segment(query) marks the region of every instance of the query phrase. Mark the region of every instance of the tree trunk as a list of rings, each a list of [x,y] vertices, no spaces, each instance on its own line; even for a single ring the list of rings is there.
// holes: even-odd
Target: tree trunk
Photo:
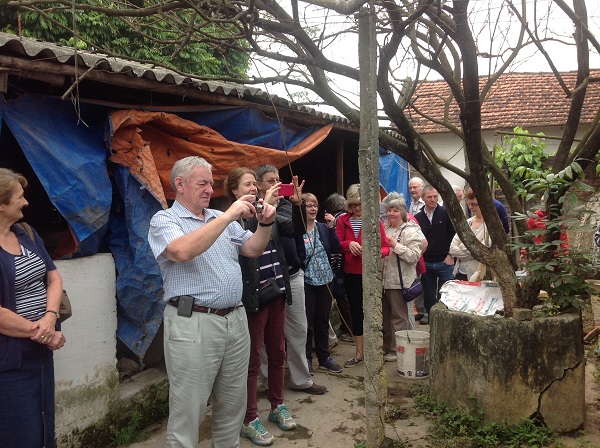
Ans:
[[[504,310],[505,316],[511,316],[512,314],[513,305],[519,303],[517,299],[517,283],[514,268],[508,257],[508,254],[504,251],[496,248],[492,250],[491,261],[487,263],[492,269],[501,289],[504,305]]]
[[[375,14],[372,6],[360,10],[359,17],[359,57],[361,84],[360,97],[361,112],[359,150],[359,164],[363,225],[362,232],[364,335],[364,353],[365,377],[364,381],[366,413],[366,444],[368,448],[378,448],[384,440],[385,414],[385,404],[387,393],[386,379],[381,352],[383,343],[382,336],[382,326],[381,303],[382,285],[379,219],[379,186],[378,129],[376,95],[376,80],[375,71],[376,63]]]

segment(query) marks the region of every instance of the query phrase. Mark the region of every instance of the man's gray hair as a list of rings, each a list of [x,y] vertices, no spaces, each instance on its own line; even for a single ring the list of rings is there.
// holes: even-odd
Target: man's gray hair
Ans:
[[[422,192],[422,197],[426,197],[425,196],[429,191],[433,190],[437,191],[437,189],[431,185],[429,184],[428,184],[424,186]]]
[[[455,185],[451,185],[452,189],[456,192],[457,191],[462,191],[464,194],[463,188],[460,188],[462,187]]]
[[[340,212],[347,212],[347,206],[346,199],[341,194],[337,193],[333,193],[327,197],[325,205],[325,210],[329,213],[334,214],[334,215]]]
[[[423,179],[415,176],[409,180],[409,183],[413,181],[419,181],[422,187],[426,186],[425,185],[425,183]]]
[[[255,172],[256,174],[257,180],[262,182],[263,180],[263,176],[267,173],[271,172],[275,173],[279,176],[279,171],[274,165],[268,164],[263,164],[256,168]]]
[[[209,169],[207,170],[212,170],[212,165],[203,158],[198,156],[190,156],[179,160],[174,164],[171,171],[170,180],[173,191],[177,191],[175,184],[175,179],[178,177],[182,178],[186,182],[192,169],[196,167],[201,167]]]

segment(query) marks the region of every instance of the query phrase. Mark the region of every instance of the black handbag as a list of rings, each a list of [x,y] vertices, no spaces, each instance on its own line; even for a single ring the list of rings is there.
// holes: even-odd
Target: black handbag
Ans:
[[[339,298],[343,298],[346,296],[346,292],[344,278],[343,259],[342,257],[337,269],[333,271],[334,275],[333,282],[333,291],[332,291],[334,298],[338,299]]]
[[[271,251],[270,255],[271,259],[271,267],[273,271],[273,277],[269,278],[260,288],[258,292],[258,309],[260,310],[264,308],[276,300],[285,297],[285,293],[281,290],[276,280],[277,273],[274,266],[275,262],[273,259],[273,254]]]
[[[339,298],[343,298],[346,296],[346,292],[344,278],[344,273],[342,269],[334,273],[333,294],[334,298],[338,299]]]
[[[274,278],[269,278],[267,282],[262,285],[258,292],[259,304],[259,310],[262,309],[276,300],[284,297],[285,295],[283,291],[282,291]]]

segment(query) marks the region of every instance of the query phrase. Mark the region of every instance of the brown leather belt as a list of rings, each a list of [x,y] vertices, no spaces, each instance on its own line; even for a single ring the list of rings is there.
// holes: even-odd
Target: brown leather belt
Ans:
[[[195,305],[191,308],[195,312],[210,314],[215,314],[219,316],[225,316],[237,308],[243,306],[240,305],[223,309],[219,309]],[[179,300],[177,297],[176,299],[170,299],[167,303],[177,308]]]

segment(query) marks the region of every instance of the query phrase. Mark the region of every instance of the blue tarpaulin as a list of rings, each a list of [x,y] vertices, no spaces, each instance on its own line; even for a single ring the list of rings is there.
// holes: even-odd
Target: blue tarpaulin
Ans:
[[[307,128],[288,123],[282,125],[275,119],[268,117],[258,110],[247,108],[237,108],[214,111],[187,113],[179,113],[181,117],[215,130],[228,140],[250,145],[283,150],[291,148],[299,143],[320,127],[316,126]]]
[[[106,113],[95,107],[82,105],[80,111],[81,122],[72,104],[53,98],[34,95],[26,95],[5,103],[4,120],[12,132],[22,149],[25,156],[38,176],[52,203],[67,221],[79,245],[78,255],[90,255],[97,252],[107,226],[112,198],[112,188],[106,166],[108,152],[102,137]]]
[[[150,218],[161,208],[159,203],[124,166],[110,164],[111,177],[107,165],[109,153],[104,137],[109,136],[108,115],[112,109],[102,106],[82,104],[77,111],[72,103],[37,95],[27,95],[6,102],[0,114],[11,130],[46,191],[50,199],[68,223],[79,246],[75,256],[90,255],[97,252],[102,244],[107,244],[114,258],[117,270],[118,325],[117,336],[142,359],[162,321],[162,282],[158,266],[148,246],[147,235]],[[179,114],[184,118],[215,130],[231,141],[282,150],[293,147],[317,129],[285,124],[282,129],[280,123],[249,107]],[[397,191],[407,194],[408,173],[405,162],[397,156],[380,149],[381,160],[380,177],[382,186],[388,191]]]
[[[379,181],[381,186],[385,189],[387,193],[396,192],[403,194],[406,201],[409,202],[410,195],[408,189],[409,173],[407,160],[406,161],[397,155],[386,150],[380,146],[379,151]]]
[[[118,274],[117,281],[117,288],[119,300],[118,319],[118,336],[129,348],[142,358],[160,326],[165,304],[162,300],[162,280],[160,270],[149,247],[147,238],[150,218],[162,208],[160,204],[130,173],[126,167],[114,165],[112,170],[115,187],[119,194],[115,201],[111,215],[110,227],[109,246],[114,258]]]

